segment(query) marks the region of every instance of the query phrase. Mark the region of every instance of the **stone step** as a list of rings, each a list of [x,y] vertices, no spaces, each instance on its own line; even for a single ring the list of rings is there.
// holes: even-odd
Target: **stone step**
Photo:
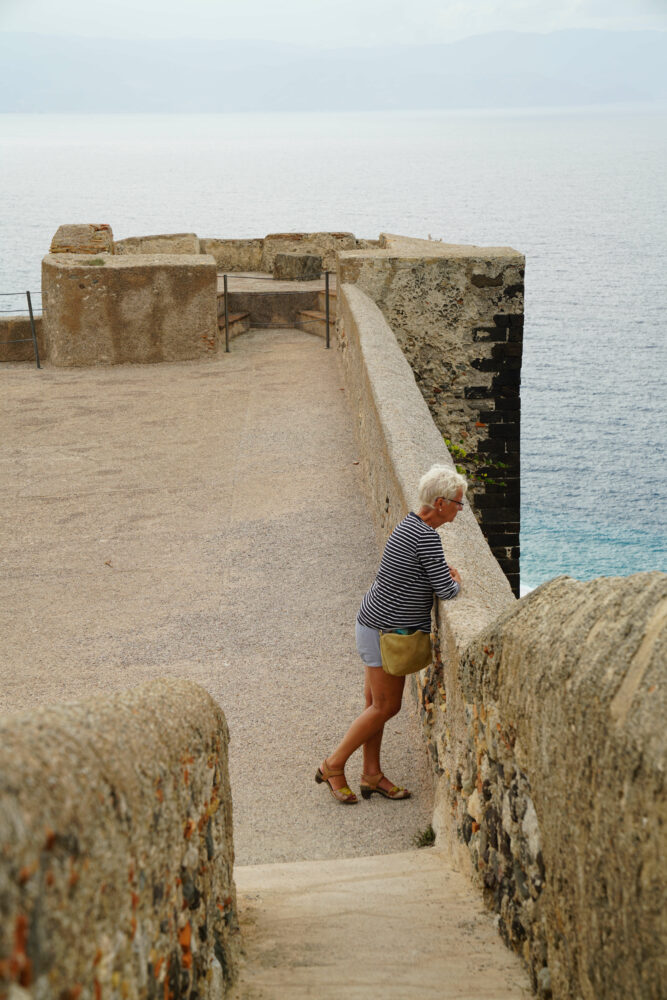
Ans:
[[[403,1000],[432,997],[462,1000],[527,1000],[531,995],[529,978],[518,957],[503,945],[494,921],[467,877],[451,868],[445,853],[433,847],[406,852],[377,856],[236,867],[235,876],[245,957],[231,1000],[305,1000],[310,997],[319,1000]]]
[[[330,317],[335,318],[337,314],[337,294],[335,289],[330,288],[329,295],[329,299]],[[326,291],[323,290],[318,293],[318,309],[323,312],[326,310]]]
[[[317,336],[324,338],[326,337],[326,312],[318,310],[302,310],[297,313],[297,320],[296,324],[297,328]],[[335,317],[330,313],[330,320],[329,325],[330,337],[333,336],[335,328]]]
[[[247,332],[250,328],[250,316],[249,312],[237,312],[233,313],[229,312],[228,316],[229,338],[232,339],[240,334]],[[225,319],[224,316],[224,302],[223,300],[222,312],[218,311],[218,325],[221,336],[224,340]]]

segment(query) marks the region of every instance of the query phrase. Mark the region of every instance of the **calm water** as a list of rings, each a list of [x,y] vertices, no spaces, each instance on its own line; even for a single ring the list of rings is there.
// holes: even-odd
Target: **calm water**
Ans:
[[[667,112],[625,108],[612,111],[509,112],[167,116],[0,116],[0,167],[3,192],[0,291],[40,287],[40,261],[59,223],[82,221],[109,221],[116,237],[190,230],[201,236],[258,236],[284,230],[348,230],[370,238],[387,231],[459,242],[513,246],[527,255],[522,451],[522,584],[530,587],[563,572],[582,579],[667,567],[664,445],[667,289]]]

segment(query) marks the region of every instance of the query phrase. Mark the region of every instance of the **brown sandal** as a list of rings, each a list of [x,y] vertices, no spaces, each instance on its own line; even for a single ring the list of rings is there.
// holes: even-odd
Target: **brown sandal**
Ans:
[[[333,777],[344,776],[344,770],[331,770],[327,765],[325,760],[320,768],[319,766],[314,780],[319,784],[326,783],[331,793],[336,800],[343,804],[354,804],[358,802],[357,797],[347,785],[343,785],[341,788],[335,789],[331,784],[329,779]]]
[[[402,800],[410,798],[411,794],[407,789],[394,785],[389,791],[379,787],[379,783],[385,776],[382,771],[374,775],[362,774],[362,778],[360,786],[361,795],[365,799],[369,799],[373,793],[377,793],[388,799],[395,800]]]

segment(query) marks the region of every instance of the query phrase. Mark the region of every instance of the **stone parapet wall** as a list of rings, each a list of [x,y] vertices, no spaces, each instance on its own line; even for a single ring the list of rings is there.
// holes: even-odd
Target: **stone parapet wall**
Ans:
[[[383,245],[383,241],[381,238],[375,239],[363,239],[357,238],[355,242],[356,242],[356,249],[366,249],[381,248]]]
[[[7,315],[0,318],[0,363],[4,362],[35,361],[30,320],[29,316],[23,315]],[[41,361],[45,355],[42,316],[38,314],[34,316],[36,338]],[[23,343],[8,343],[17,340],[28,340]]]
[[[353,250],[360,244],[377,247],[381,241],[357,241],[352,233],[319,232],[315,233],[289,233],[269,234],[265,237],[240,239],[199,238],[194,234],[169,234],[128,238],[114,242],[112,252],[119,255],[164,253],[171,254],[210,254],[215,260],[219,272],[273,272],[275,256],[280,253],[316,254],[323,257],[323,268],[334,271],[336,267],[336,255],[339,250]]]
[[[130,237],[114,242],[112,252],[117,255],[186,254],[190,255],[205,252],[200,250],[200,241],[195,233],[180,233],[178,234],[163,234],[135,237]]]
[[[55,366],[103,365],[128,362],[143,363],[196,359],[217,351],[217,277],[215,261],[206,255],[175,255],[131,256],[58,254],[45,257],[42,264],[42,297],[45,347],[50,361]]]
[[[50,254],[64,253],[87,254],[114,253],[113,234],[110,225],[102,223],[103,224],[65,224],[60,226],[54,235],[50,248]]]
[[[199,240],[201,252],[209,254],[215,259],[218,272],[262,272],[263,239],[206,239]]]
[[[337,335],[353,406],[357,407],[357,436],[360,460],[381,544],[397,522],[417,505],[417,484],[422,474],[434,463],[453,465],[453,461],[421,395],[412,369],[378,306],[356,286],[347,284],[339,288]],[[467,644],[503,610],[514,603],[510,587],[467,504],[452,524],[440,529],[447,560],[460,571],[465,582],[464,590],[454,601],[438,602],[442,634],[451,637],[454,655],[461,655]]]
[[[517,597],[519,592],[520,466],[520,385],[523,327],[524,257],[510,248],[462,246],[382,234],[379,247],[340,252],[338,260],[338,283],[354,283],[377,303],[409,361],[434,420],[449,445],[454,460],[465,472],[472,483],[471,498],[480,524]]]
[[[355,236],[351,233],[320,232],[318,233],[289,233],[269,234],[264,237],[261,270],[272,273],[276,254],[281,253],[294,253],[315,254],[322,257],[322,265],[325,270],[333,271],[336,267],[337,253],[343,250],[353,250],[356,246]]]
[[[24,715],[0,718],[0,994],[23,1000],[97,1000],[159,998],[166,1000],[220,1000],[234,981],[239,947],[233,868],[232,816],[227,761],[228,731],[223,714],[207,693],[190,681],[158,681],[102,699],[40,708]]]
[[[665,950],[665,924],[660,922],[661,857],[665,852],[665,663],[667,659],[667,576],[647,573],[625,580],[601,579],[585,584],[561,578],[516,601],[473,516],[466,510],[441,531],[446,557],[463,575],[463,590],[454,601],[439,602],[434,665],[411,679],[437,781],[434,827],[456,862],[469,873],[498,914],[500,934],[525,960],[538,996],[574,999],[662,997],[658,958]],[[355,285],[339,286],[338,338],[351,405],[356,408],[359,455],[381,543],[398,520],[415,505],[419,476],[433,462],[452,462],[406,360],[377,305]]]

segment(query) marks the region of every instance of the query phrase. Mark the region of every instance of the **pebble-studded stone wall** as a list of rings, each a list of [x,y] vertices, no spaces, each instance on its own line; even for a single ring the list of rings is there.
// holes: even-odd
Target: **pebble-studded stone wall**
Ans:
[[[220,1000],[234,981],[239,944],[233,872],[232,811],[227,765],[228,730],[221,710],[203,689],[187,681],[163,680],[96,700],[41,708],[26,714],[0,719],[0,996],[45,1000]]]
[[[355,283],[378,304],[410,363],[423,396],[457,466],[466,474],[472,487],[468,494],[483,532],[517,596],[519,592],[520,466],[520,392],[524,299],[524,257],[512,249],[449,245],[437,242],[382,235],[383,248],[339,252],[338,282]]]
[[[537,996],[565,1000],[642,1000],[664,996],[662,957],[667,951],[667,925],[664,920],[664,859],[667,848],[667,808],[664,779],[667,761],[665,665],[667,661],[667,574],[648,573],[626,578],[600,578],[585,584],[563,577],[544,585],[507,611],[467,647],[453,670],[446,641],[433,666],[416,680],[429,749],[439,781],[438,836],[467,845],[473,873],[492,908],[499,914],[499,929],[507,943],[525,957]]]

